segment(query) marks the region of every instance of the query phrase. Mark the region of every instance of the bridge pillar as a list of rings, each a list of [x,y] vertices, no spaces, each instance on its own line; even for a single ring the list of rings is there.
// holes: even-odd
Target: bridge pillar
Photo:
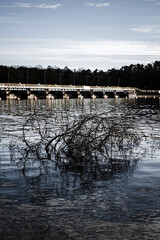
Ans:
[[[105,93],[103,93],[103,97],[104,99],[108,98],[107,94]]]
[[[37,100],[37,96],[36,96],[33,94],[29,94],[28,97],[28,99],[33,100]]]
[[[10,92],[10,91],[7,90],[6,93],[6,99],[9,100],[20,100],[20,98],[15,95],[15,94]]]
[[[83,99],[84,97],[83,96],[79,91],[78,93],[78,99]]]
[[[104,91],[103,93],[103,98],[106,99],[108,98],[108,96]]]
[[[54,99],[54,96],[52,94],[48,94],[47,96],[46,94],[46,99]]]
[[[37,100],[37,96],[35,94],[31,93],[29,92],[31,91],[27,91],[27,98],[31,100]]]
[[[135,91],[132,91],[128,92],[128,97],[132,99],[135,98],[137,98],[137,95]]]
[[[54,99],[54,96],[50,93],[47,91],[46,92],[46,99]]]
[[[91,97],[92,99],[96,99],[96,95],[93,93],[92,92]]]
[[[63,92],[63,99],[69,99],[69,95],[67,93]]]
[[[126,99],[128,99],[129,96],[127,92],[125,90],[124,94]]]
[[[115,92],[114,90],[114,98],[116,98],[117,100],[118,96],[116,90]]]

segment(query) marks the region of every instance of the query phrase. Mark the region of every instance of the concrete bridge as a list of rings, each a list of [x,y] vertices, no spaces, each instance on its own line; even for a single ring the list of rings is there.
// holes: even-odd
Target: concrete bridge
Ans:
[[[116,87],[94,86],[84,86],[62,85],[52,85],[30,84],[14,84],[0,83],[0,99],[32,99],[45,98],[50,99],[65,98],[63,99],[76,98],[80,99],[87,98],[93,98],[91,99],[98,98],[136,98],[137,96],[137,91],[135,88],[123,87]]]

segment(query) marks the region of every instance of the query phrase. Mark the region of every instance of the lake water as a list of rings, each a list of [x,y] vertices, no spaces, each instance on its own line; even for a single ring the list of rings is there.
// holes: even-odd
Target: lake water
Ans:
[[[92,100],[86,99],[84,100],[39,100],[36,102],[27,100],[21,101],[0,101],[0,196],[0,239],[14,240],[53,239],[73,239],[77,240],[86,239],[155,239],[160,239],[160,99],[137,99],[133,100],[119,99],[98,99]],[[99,113],[106,112],[116,118],[123,115],[127,116],[126,122],[130,118],[137,129],[142,130],[148,137],[151,133],[155,139],[142,142],[139,154],[139,158],[132,167],[123,167],[118,171],[104,177],[90,177],[87,181],[81,172],[73,171],[63,171],[50,165],[40,167],[37,163],[28,165],[24,175],[21,165],[15,155],[11,157],[9,149],[9,144],[12,138],[20,133],[22,129],[22,125],[38,104],[42,114],[47,116],[50,111],[54,112],[73,114],[77,116],[83,113]]]

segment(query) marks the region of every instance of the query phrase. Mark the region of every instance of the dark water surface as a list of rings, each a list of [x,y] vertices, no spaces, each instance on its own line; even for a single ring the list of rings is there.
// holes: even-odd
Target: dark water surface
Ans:
[[[149,141],[142,143],[140,152],[141,158],[131,167],[123,167],[119,170],[102,178],[93,176],[88,179],[79,172],[74,172],[62,171],[53,167],[51,163],[45,164],[47,165],[40,169],[38,164],[30,164],[24,173],[21,166],[15,158],[11,158],[8,147],[12,135],[18,135],[22,128],[22,124],[30,113],[34,110],[35,105],[35,101],[1,101],[0,106],[0,197],[0,239],[18,240],[45,239],[76,239],[74,240],[86,239],[160,239],[160,114],[159,99],[123,100],[125,99],[105,99],[89,100],[56,100],[52,101],[40,100],[36,103],[40,106],[42,113],[46,114],[51,109],[60,112],[69,112],[77,115],[83,112],[105,112],[116,117],[125,114],[133,121],[136,127],[143,131],[146,135],[153,134],[155,142]]]

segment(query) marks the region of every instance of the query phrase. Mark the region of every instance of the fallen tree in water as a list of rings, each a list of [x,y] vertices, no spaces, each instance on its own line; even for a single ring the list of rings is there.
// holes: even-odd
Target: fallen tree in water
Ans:
[[[133,167],[139,158],[139,149],[138,147],[144,135],[138,131],[136,131],[134,126],[131,121],[125,120],[125,117],[114,118],[108,115],[108,113],[98,114],[85,114],[69,116],[67,112],[59,113],[54,113],[47,117],[40,114],[39,111],[35,111],[25,122],[22,127],[22,134],[11,141],[10,147],[12,158],[17,159],[23,164],[25,170],[27,162],[36,161],[43,163],[48,160],[56,163],[54,164],[62,169],[69,170],[89,172],[95,173],[97,171],[109,172],[120,171],[125,168]]]

